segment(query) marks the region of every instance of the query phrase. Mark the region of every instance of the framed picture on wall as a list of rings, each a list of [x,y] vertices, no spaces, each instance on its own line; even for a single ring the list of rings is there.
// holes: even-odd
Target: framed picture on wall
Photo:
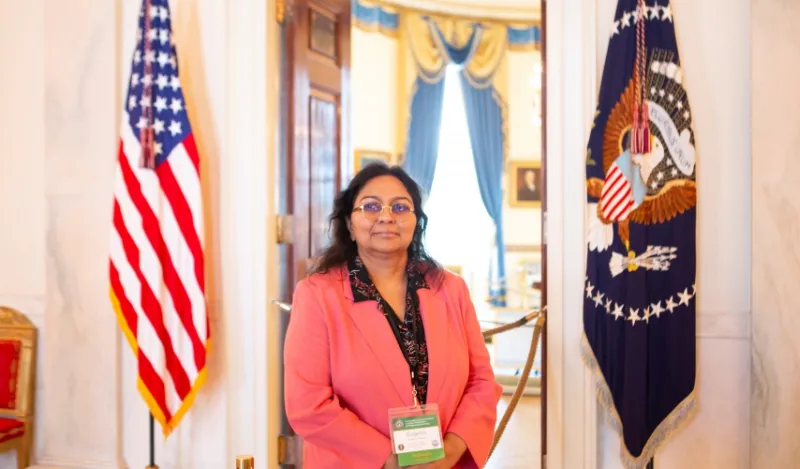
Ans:
[[[541,206],[542,198],[542,180],[541,161],[510,161],[508,174],[509,178],[509,206],[515,208],[532,208]]]
[[[392,164],[392,155],[390,152],[374,150],[359,149],[355,151],[354,160],[355,171],[357,172],[370,163],[380,161],[388,164]]]

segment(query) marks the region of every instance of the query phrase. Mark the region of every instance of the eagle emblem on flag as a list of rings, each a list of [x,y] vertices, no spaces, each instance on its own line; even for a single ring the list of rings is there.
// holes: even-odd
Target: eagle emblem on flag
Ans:
[[[609,114],[603,137],[602,163],[605,179],[587,178],[588,195],[599,199],[596,209],[596,223],[603,225],[618,224],[618,235],[626,245],[629,240],[629,223],[633,222],[647,225],[666,222],[696,205],[695,165],[696,161],[694,136],[691,126],[691,110],[683,84],[683,75],[680,65],[674,62],[674,53],[664,50],[653,50],[647,77],[647,105],[650,128],[650,152],[643,154],[631,154],[631,147],[635,90],[633,77]],[[600,243],[594,246],[607,248],[608,244]]]
[[[643,154],[631,154],[634,99],[634,82],[633,77],[609,115],[604,134],[602,162],[605,179],[591,178],[586,181],[589,195],[600,199],[597,209],[597,222],[603,225],[618,224],[618,235],[626,245],[629,240],[628,225],[630,221],[647,225],[669,221],[697,204],[697,195],[695,183],[695,159],[694,134],[691,127],[691,110],[683,84],[683,73],[679,65],[672,61],[674,54],[663,50],[655,50],[650,64],[647,77],[647,104],[650,126],[650,152]],[[594,246],[608,248],[608,244],[601,243]]]

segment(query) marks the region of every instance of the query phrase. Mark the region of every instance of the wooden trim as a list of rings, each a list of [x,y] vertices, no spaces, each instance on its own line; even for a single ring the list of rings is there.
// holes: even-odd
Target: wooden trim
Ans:
[[[548,159],[547,144],[547,101],[547,69],[547,0],[541,0],[541,60],[542,64],[541,95],[541,154],[542,174],[541,231],[542,248],[541,253],[542,272],[541,303],[545,321],[541,337],[541,371],[540,392],[541,418],[540,429],[541,439],[540,443],[541,453],[540,468],[547,469],[548,437],[547,427],[548,417],[547,411],[548,405],[547,379],[548,369],[548,333],[549,325],[547,307],[548,302],[547,247],[547,212],[548,208],[547,201],[547,163]]]

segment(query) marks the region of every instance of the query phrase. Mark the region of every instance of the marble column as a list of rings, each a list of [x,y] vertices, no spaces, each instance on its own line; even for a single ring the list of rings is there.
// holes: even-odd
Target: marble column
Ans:
[[[40,372],[45,388],[40,409],[45,418],[40,440],[39,463],[63,466],[119,467],[120,451],[119,335],[108,297],[108,243],[111,218],[111,193],[119,123],[117,41],[118,33],[117,2],[98,0],[85,1],[79,6],[71,2],[45,0],[43,13],[45,124],[38,134],[45,144],[44,168],[46,209],[46,273],[45,330],[41,337],[44,368]]]
[[[788,1],[752,0],[752,85],[753,217],[752,231],[753,245],[753,277],[752,292],[753,310],[751,416],[751,468],[781,469],[797,467],[800,454],[800,343],[798,336],[800,325],[800,187],[797,181],[800,173],[800,157],[798,151],[800,136],[796,111],[800,104],[800,90],[796,85],[796,75],[800,70],[800,50],[797,26],[800,21],[800,3]]]

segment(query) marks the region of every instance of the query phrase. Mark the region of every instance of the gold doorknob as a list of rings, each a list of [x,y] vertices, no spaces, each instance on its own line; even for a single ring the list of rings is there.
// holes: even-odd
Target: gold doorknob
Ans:
[[[236,457],[236,469],[254,469],[254,457],[250,455],[241,455]]]

